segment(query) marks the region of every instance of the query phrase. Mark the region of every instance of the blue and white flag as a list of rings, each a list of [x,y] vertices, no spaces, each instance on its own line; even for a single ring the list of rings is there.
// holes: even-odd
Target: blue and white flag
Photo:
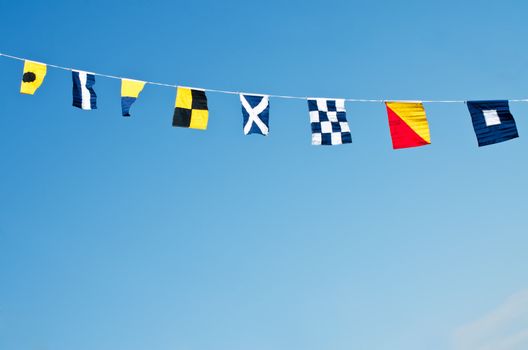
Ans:
[[[240,99],[242,104],[243,124],[243,130],[245,135],[256,133],[255,134],[269,135],[269,96],[257,96],[240,94]]]
[[[332,99],[317,98],[313,99],[308,99],[308,103],[312,134],[312,145],[330,145],[347,144],[352,143],[350,129],[346,118],[345,99],[340,99],[332,100]]]
[[[72,71],[73,89],[73,106],[80,108],[84,110],[91,110],[97,108],[96,101],[97,96],[92,86],[95,84],[95,76],[96,75],[81,71]]]
[[[509,109],[509,104],[507,100],[497,100],[495,101],[467,101],[467,105],[472,118],[473,125],[477,138],[479,147],[502,142],[519,137],[515,121]]]

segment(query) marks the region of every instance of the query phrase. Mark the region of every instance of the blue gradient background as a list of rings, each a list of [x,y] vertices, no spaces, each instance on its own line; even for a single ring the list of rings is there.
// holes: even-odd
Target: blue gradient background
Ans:
[[[33,97],[18,94],[23,63],[0,57],[0,348],[8,350],[171,350],[314,350],[324,349],[423,350],[452,349],[454,331],[527,285],[527,191],[528,104],[511,104],[521,139],[479,149],[465,104],[426,104],[433,145],[393,152],[383,104],[346,104],[354,144],[335,147],[312,147],[306,101],[271,99],[270,137],[243,136],[239,97],[208,93],[210,118],[207,132],[170,127],[176,90],[148,85],[131,109],[132,118],[120,117],[119,81],[97,77],[98,111],[82,111],[71,107],[71,73],[50,68],[43,85]],[[511,99],[528,97],[526,2],[522,1],[287,1],[186,1],[60,1],[4,1],[0,6],[1,52],[79,69],[139,79],[211,88],[291,95],[400,99]]]

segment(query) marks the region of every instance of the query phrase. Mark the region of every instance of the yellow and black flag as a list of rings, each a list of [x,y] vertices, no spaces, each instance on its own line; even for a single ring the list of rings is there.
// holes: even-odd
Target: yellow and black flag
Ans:
[[[33,95],[35,92],[42,84],[47,71],[47,67],[46,64],[25,60],[23,74],[20,91],[21,93]]]
[[[175,107],[173,118],[173,127],[183,127],[203,130],[207,129],[208,119],[208,112],[207,99],[205,93],[205,91],[201,90],[179,87],[178,86]]]

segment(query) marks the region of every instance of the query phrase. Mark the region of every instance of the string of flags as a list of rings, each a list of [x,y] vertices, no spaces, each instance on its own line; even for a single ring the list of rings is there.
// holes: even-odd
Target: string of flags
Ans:
[[[49,67],[70,71],[72,75],[72,105],[83,110],[97,109],[97,95],[94,88],[96,76],[121,80],[121,98],[122,116],[131,117],[130,110],[146,84],[177,88],[172,126],[179,127],[206,130],[208,125],[209,113],[206,92],[210,92],[239,95],[242,109],[243,131],[244,135],[255,134],[269,136],[270,98],[297,99],[307,100],[313,145],[335,145],[352,143],[351,131],[346,116],[345,102],[361,102],[384,103],[386,107],[390,132],[393,148],[398,149],[423,146],[431,144],[431,139],[428,121],[423,103],[466,103],[468,108],[479,147],[499,143],[519,137],[516,124],[509,107],[509,102],[528,102],[528,99],[475,101],[454,100],[396,101],[356,99],[308,98],[307,97],[261,94],[253,94],[230,91],[186,87],[161,83],[135,80],[115,76],[88,72],[34,61],[1,53],[0,56],[24,62],[20,91],[23,94],[33,95],[43,83]]]

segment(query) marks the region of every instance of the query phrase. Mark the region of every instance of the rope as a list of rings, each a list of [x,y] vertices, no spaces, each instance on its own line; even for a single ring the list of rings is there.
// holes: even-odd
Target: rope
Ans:
[[[294,96],[253,93],[233,91],[194,87],[182,86],[157,82],[147,81],[143,81],[147,84],[159,86],[175,88],[182,87],[201,90],[208,92],[233,95],[237,95],[241,94],[248,95],[252,95],[267,96],[271,98],[305,100],[309,99],[309,97]],[[466,103],[466,100],[401,100],[379,99],[363,99],[345,98],[344,100],[348,102],[367,103],[384,103],[388,101],[407,102],[436,103]],[[90,72],[90,74],[111,79],[122,80],[124,79],[133,80],[133,79],[100,73]],[[67,71],[74,71],[77,69],[35,61],[34,62],[45,64],[49,67]],[[22,61],[26,61],[28,59],[2,53],[0,53],[1,56],[11,59]],[[508,102],[528,102],[528,99],[512,99]],[[327,98],[330,99],[338,99],[336,98]]]

